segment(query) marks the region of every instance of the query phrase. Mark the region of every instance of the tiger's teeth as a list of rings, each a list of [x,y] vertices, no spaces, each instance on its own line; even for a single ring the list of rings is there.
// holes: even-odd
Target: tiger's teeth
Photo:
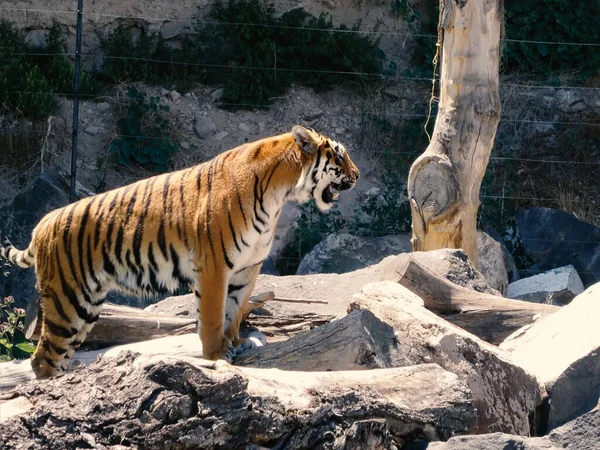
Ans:
[[[333,197],[334,200],[338,198],[339,197],[339,193],[335,193],[334,192]]]

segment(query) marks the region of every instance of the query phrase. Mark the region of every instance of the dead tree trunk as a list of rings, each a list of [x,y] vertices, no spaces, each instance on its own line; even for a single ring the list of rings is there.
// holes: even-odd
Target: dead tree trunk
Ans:
[[[477,268],[476,219],[479,203],[479,191],[491,151],[500,115],[499,84],[499,48],[503,14],[503,2],[499,0],[482,1],[468,0],[440,0],[439,30],[441,34],[442,50],[440,97],[439,108],[431,141],[424,153],[415,161],[410,170],[408,180],[408,188],[412,217],[412,243],[414,251],[426,251],[444,248],[463,248]]]

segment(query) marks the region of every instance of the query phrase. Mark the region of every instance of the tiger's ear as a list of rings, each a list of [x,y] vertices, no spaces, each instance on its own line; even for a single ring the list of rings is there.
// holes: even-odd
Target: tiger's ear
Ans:
[[[292,129],[291,133],[294,138],[296,143],[300,148],[303,152],[309,155],[313,155],[318,149],[320,142],[320,137],[318,134],[299,125],[295,125]]]

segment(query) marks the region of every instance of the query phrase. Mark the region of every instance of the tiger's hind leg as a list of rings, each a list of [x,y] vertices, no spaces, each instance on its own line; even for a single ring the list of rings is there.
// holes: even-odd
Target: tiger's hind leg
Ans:
[[[75,350],[81,343],[97,319],[101,305],[95,306],[87,303],[87,307],[82,306],[85,300],[69,289],[69,296],[60,296],[51,289],[44,289],[42,295],[42,302],[43,315],[41,336],[31,361],[32,368],[37,378],[45,378],[52,377],[66,370]]]

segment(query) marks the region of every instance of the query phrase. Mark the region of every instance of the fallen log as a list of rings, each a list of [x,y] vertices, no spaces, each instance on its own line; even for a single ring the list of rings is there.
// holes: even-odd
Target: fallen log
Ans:
[[[508,336],[518,329],[533,322],[539,318],[558,311],[561,307],[510,299],[499,296],[474,291],[457,285],[438,275],[417,261],[413,254],[402,254],[390,260],[381,275],[380,281],[391,281],[399,283],[423,299],[425,307],[458,326],[493,344],[498,345]]]
[[[434,364],[379,370],[376,376],[370,371],[322,372],[309,373],[233,367],[223,362],[216,363],[185,357],[157,357],[139,356],[129,352],[121,352],[117,358],[104,358],[91,366],[57,378],[20,386],[0,398],[0,409],[7,409],[0,427],[0,448],[73,448],[78,447],[111,448],[116,444],[132,448],[161,449],[166,447],[184,449],[275,448],[297,449],[329,447],[334,448],[396,448],[413,439],[441,440],[470,432],[474,421],[474,412],[469,389],[458,377]]]
[[[98,321],[84,342],[84,348],[102,348],[136,342],[141,342],[168,336],[179,335],[195,332],[197,325],[196,316],[175,316],[155,313],[143,309],[109,303],[105,303]],[[251,297],[245,311],[245,318],[255,309],[262,307],[264,303],[275,298],[274,292],[268,291]],[[39,341],[41,329],[41,320],[38,320],[30,340]]]
[[[174,317],[151,313],[138,308],[106,303],[102,310],[98,321],[86,339],[85,346],[98,348],[149,340],[167,336],[186,334],[194,331],[196,327],[196,319],[188,317]],[[31,339],[39,340],[41,329],[41,321],[39,319]]]

